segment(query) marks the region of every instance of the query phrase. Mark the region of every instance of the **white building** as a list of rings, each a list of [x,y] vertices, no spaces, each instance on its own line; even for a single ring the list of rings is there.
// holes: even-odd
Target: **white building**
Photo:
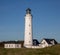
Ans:
[[[39,46],[43,48],[46,47],[52,46],[57,44],[57,41],[54,39],[49,39],[45,38],[40,42]]]
[[[4,43],[4,48],[21,48],[21,43],[18,41],[8,41]]]
[[[9,43],[8,44],[4,44],[4,48],[21,48],[21,44],[17,44],[11,43],[13,44]]]
[[[32,37],[32,20],[31,9],[29,7],[26,11],[25,20],[25,27],[24,40],[24,47],[29,48],[31,48],[33,44]]]

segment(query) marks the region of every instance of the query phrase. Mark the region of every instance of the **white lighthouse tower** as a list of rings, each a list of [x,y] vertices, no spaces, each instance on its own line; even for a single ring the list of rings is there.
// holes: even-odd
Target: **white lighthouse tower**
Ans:
[[[29,7],[26,11],[25,20],[25,27],[24,40],[24,47],[29,48],[31,48],[33,44],[32,43],[32,20],[31,9]]]

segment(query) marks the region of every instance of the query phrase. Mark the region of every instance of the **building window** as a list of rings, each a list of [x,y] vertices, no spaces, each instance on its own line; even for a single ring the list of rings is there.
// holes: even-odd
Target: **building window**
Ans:
[[[6,47],[8,47],[7,43],[5,46]]]
[[[9,46],[10,48],[10,45]]]
[[[17,47],[19,47],[19,44],[17,44]]]
[[[37,45],[35,40],[34,42],[34,46],[36,46]]]
[[[10,46],[13,47],[13,45]]]
[[[42,43],[45,44],[45,43],[46,42]]]

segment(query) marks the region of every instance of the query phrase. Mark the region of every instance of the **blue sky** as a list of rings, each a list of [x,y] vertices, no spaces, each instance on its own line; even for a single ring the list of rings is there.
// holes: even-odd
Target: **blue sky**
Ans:
[[[0,0],[0,41],[7,40],[23,40],[24,38],[24,17],[26,13],[26,9],[29,8],[31,8],[32,11],[31,12],[33,16],[33,38],[35,38],[39,40],[40,42],[42,38],[53,38],[57,40],[59,43],[60,41],[60,1],[58,0]]]

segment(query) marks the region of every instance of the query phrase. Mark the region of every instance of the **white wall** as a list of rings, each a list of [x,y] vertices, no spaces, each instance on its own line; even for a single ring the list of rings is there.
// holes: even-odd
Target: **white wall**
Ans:
[[[42,48],[44,47],[38,46],[32,46],[32,48]]]

